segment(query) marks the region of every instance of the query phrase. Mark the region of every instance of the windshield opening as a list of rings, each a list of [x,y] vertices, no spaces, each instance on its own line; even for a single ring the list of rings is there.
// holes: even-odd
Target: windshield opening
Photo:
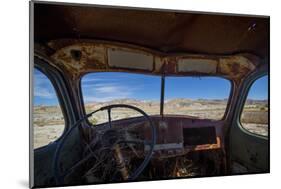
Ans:
[[[202,119],[210,119],[219,120],[223,118],[226,109],[231,88],[231,84],[228,80],[218,77],[195,77],[185,76],[177,77],[165,76],[165,77],[150,75],[119,72],[101,72],[97,73],[91,73],[84,76],[81,81],[81,86],[86,114],[89,113],[103,106],[114,104],[126,104],[138,107],[149,115],[170,115],[193,116]],[[95,123],[101,123],[107,120],[106,115],[100,115],[96,118],[90,118],[89,121]],[[134,117],[134,115],[130,115],[130,112],[125,112],[123,111],[118,118],[122,119],[125,118]]]

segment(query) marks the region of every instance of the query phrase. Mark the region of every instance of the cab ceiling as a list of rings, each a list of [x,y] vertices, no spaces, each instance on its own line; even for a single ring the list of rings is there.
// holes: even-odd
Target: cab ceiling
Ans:
[[[34,38],[36,43],[43,43],[51,40],[68,38],[75,39],[93,39],[113,41],[132,44],[145,47],[166,53],[191,53],[221,55],[226,55],[240,53],[251,53],[263,59],[268,57],[269,47],[269,17],[262,17],[225,15],[213,15],[194,13],[168,11],[144,10],[105,7],[93,7],[73,5],[57,5],[51,4],[35,3],[34,8]]]

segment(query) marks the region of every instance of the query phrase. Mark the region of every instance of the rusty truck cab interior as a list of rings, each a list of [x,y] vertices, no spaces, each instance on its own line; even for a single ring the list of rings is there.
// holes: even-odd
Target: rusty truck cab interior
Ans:
[[[268,154],[268,136],[253,134],[241,126],[240,119],[250,88],[255,81],[268,74],[268,31],[269,25],[267,17],[243,17],[235,15],[222,15],[189,13],[170,11],[143,10],[118,8],[58,5],[34,3],[34,71],[44,74],[50,81],[56,93],[64,120],[64,128],[61,135],[49,144],[34,149],[34,166],[35,186],[49,185],[50,186],[132,181],[204,176],[227,175],[246,173],[263,173],[269,171]],[[226,94],[222,100],[198,99],[203,95],[224,93]],[[184,99],[185,95],[199,88],[200,93],[197,100]],[[138,95],[154,94],[156,99],[150,100],[144,99],[138,100]],[[126,89],[119,87],[120,97],[114,89],[126,82],[133,82]],[[97,92],[106,92],[112,96],[97,97]],[[138,92],[137,87],[148,85],[146,89]],[[199,80],[202,84],[194,85],[194,80]],[[226,84],[227,90],[217,86]],[[126,98],[132,93],[137,98]],[[118,96],[115,100],[109,97]]]

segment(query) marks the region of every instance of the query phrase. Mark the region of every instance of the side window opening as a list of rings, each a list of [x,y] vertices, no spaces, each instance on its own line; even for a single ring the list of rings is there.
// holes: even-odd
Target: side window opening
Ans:
[[[58,139],[63,133],[65,127],[65,123],[63,114],[54,88],[51,82],[47,76],[37,69],[34,69],[34,77],[33,108],[33,131],[34,149],[45,146],[54,141]]]
[[[268,82],[268,75],[266,75],[256,80],[252,85],[249,90],[247,98],[244,105],[240,120],[242,127],[248,131],[255,134],[264,136],[268,136]]]

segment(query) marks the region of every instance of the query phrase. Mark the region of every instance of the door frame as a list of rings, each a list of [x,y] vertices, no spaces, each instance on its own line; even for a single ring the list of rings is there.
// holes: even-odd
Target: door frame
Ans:
[[[249,92],[252,86],[256,80],[268,74],[268,105],[269,109],[268,113],[269,119],[270,117],[270,95],[269,91],[270,87],[269,80],[269,68],[267,63],[264,64],[246,78],[241,84],[238,90],[239,96],[236,103],[235,110],[233,118],[231,122],[229,134],[229,162],[232,169],[233,162],[237,162],[248,170],[244,173],[267,173],[270,169],[269,158],[270,144],[269,146],[270,136],[270,119],[268,121],[268,137],[252,133],[247,130],[241,125],[240,118]]]

